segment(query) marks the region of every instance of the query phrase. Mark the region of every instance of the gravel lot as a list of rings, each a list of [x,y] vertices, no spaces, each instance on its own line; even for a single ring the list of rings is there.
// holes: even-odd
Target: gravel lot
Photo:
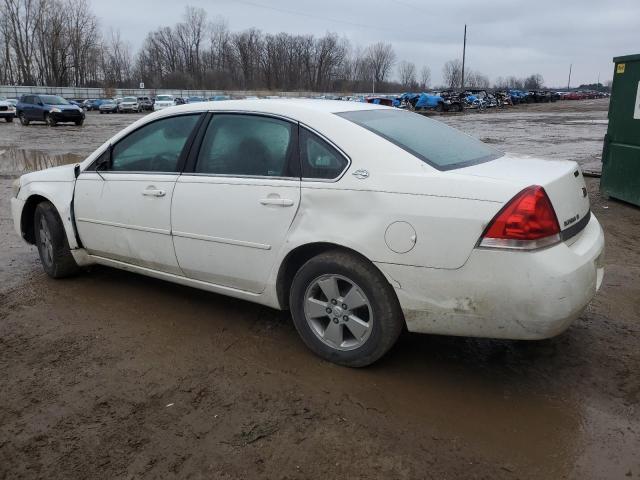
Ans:
[[[286,313],[116,270],[97,267],[74,279],[52,281],[42,272],[35,248],[23,244],[14,232],[9,211],[12,178],[20,171],[79,160],[138,115],[89,115],[84,127],[0,124],[0,430],[0,479],[33,478],[311,478],[399,478],[566,479],[640,478],[640,209],[600,197],[598,179],[588,181],[593,210],[607,232],[606,274],[601,292],[569,331],[554,339],[532,343],[405,334],[394,350],[375,366],[358,371],[319,361],[303,347]],[[507,111],[440,117],[446,122],[509,151],[575,159],[584,164],[598,160],[606,125],[606,99],[517,107]]]

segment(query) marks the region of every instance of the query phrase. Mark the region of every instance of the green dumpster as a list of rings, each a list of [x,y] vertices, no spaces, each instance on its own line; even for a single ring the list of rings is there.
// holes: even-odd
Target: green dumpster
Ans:
[[[640,206],[640,54],[617,57],[613,59],[615,64],[612,90],[608,115],[609,120],[607,133],[605,136],[602,157],[602,167],[601,190],[611,197],[635,204]]]

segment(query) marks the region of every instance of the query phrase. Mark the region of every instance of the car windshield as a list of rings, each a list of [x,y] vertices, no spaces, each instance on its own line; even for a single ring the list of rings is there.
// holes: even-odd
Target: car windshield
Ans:
[[[169,95],[159,95],[156,100],[159,101],[173,101],[173,97]]]
[[[70,103],[65,99],[61,97],[52,95],[41,95],[40,98],[43,103],[49,105],[69,105]]]
[[[121,101],[126,102],[137,102],[137,98],[133,97],[126,97]]]
[[[398,110],[378,109],[374,110],[363,110],[338,113],[336,114],[382,137],[439,170],[448,170],[495,159],[503,155],[503,153],[490,147],[482,142],[442,123],[425,117],[419,114]]]

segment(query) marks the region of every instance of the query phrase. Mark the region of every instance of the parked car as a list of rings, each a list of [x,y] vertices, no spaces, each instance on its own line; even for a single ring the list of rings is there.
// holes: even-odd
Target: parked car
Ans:
[[[74,123],[79,126],[83,124],[85,117],[84,111],[76,105],[72,104],[62,97],[53,95],[37,95],[29,94],[21,97],[16,107],[16,115],[24,126],[28,125],[33,121],[41,121],[46,123],[51,126],[55,126],[59,123]]]
[[[187,98],[187,102],[185,103],[197,103],[206,101],[207,100],[203,97],[199,96],[191,96]]]
[[[89,99],[87,105],[87,109],[91,111],[92,110],[98,111],[100,106],[105,100],[106,99]]]
[[[361,102],[264,100],[193,104],[157,112],[125,128],[80,163],[26,174],[15,182],[11,208],[16,231],[29,243],[36,244],[45,273],[56,279],[71,275],[87,264],[102,264],[290,311],[303,343],[323,358],[343,365],[362,366],[372,363],[389,350],[403,330],[425,333],[538,340],[559,334],[577,318],[601,286],[604,234],[590,207],[583,176],[576,162],[513,157],[441,123],[411,112]]]
[[[0,96],[0,119],[4,119],[7,123],[11,123],[15,117],[15,106],[9,102],[7,100],[5,97]]]
[[[67,99],[71,104],[79,106],[79,107],[85,111],[87,110],[85,103],[86,100],[84,99]]]
[[[104,99],[106,100],[102,100],[98,108],[100,114],[117,113],[118,111],[118,105],[115,99]]]
[[[126,113],[128,112],[137,113],[140,111],[140,106],[136,97],[124,97],[121,102],[118,103],[118,113]]]
[[[156,111],[161,110],[165,108],[170,107],[175,105],[175,99],[173,95],[157,95],[154,102],[153,106],[153,110]]]
[[[183,105],[187,103],[188,103],[186,99],[181,97],[175,97],[174,101],[175,103],[175,105]]]
[[[84,111],[86,110],[84,105],[83,103],[73,99],[67,99],[68,102],[72,105],[78,106],[80,108]]]
[[[138,97],[137,99],[140,111],[152,111],[153,109],[153,102],[150,97],[142,96],[144,97]]]
[[[393,104],[393,100],[389,98],[385,97],[378,96],[374,96],[370,97],[367,97],[365,102],[377,105],[392,106]]]
[[[577,91],[573,91],[567,93],[564,98],[568,100],[581,100],[586,98],[584,94],[581,92]]]

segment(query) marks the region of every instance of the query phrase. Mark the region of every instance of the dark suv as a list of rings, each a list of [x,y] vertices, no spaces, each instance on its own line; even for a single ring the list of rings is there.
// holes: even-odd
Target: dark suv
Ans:
[[[64,122],[72,122],[79,126],[83,124],[85,118],[85,114],[81,108],[72,104],[60,96],[51,95],[23,95],[16,106],[16,115],[22,124],[26,126],[32,121],[42,121],[51,126]]]
[[[148,97],[137,97],[139,107],[141,111],[152,111],[153,109],[153,101]]]

